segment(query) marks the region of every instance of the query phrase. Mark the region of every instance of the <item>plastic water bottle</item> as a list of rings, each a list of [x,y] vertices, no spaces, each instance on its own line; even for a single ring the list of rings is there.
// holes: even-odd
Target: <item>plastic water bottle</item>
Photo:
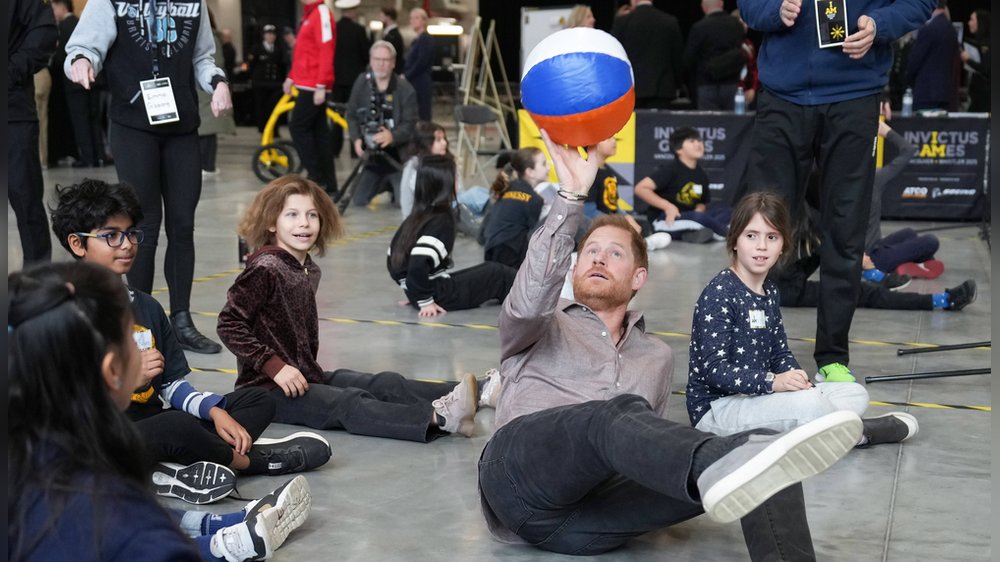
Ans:
[[[902,101],[902,108],[901,115],[905,117],[910,117],[913,113],[913,93],[912,88],[907,88],[903,96]]]
[[[746,100],[744,91],[742,87],[738,87],[734,99],[734,110],[735,114],[740,115],[745,114],[746,104]]]

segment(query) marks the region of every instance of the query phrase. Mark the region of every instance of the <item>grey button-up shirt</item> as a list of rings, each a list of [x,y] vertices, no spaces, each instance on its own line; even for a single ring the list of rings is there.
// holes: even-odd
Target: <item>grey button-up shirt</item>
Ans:
[[[625,334],[617,344],[600,317],[583,304],[559,298],[575,245],[574,237],[583,214],[583,204],[556,197],[545,223],[532,237],[526,258],[506,299],[500,316],[502,392],[496,411],[496,427],[500,428],[514,418],[549,408],[595,400],[606,400],[622,394],[634,394],[645,398],[660,417],[665,417],[674,361],[672,350],[661,340],[645,333],[645,322],[640,312],[628,311],[625,320]]]

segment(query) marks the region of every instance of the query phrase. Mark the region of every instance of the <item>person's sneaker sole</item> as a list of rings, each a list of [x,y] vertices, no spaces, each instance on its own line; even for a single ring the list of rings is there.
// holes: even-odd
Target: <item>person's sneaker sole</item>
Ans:
[[[713,521],[728,523],[738,520],[778,492],[825,470],[834,464],[855,446],[862,434],[862,421],[857,415],[849,411],[838,411],[819,418],[790,431],[776,440],[733,472],[721,479],[702,496],[703,509]]]
[[[463,376],[463,380],[466,384],[467,399],[474,405],[478,404],[478,382],[473,374],[467,373]],[[475,425],[475,409],[471,415],[461,419],[459,425],[457,432],[467,437],[471,437],[474,433]]]
[[[187,466],[174,463],[157,463],[152,476],[155,493],[162,496],[178,498],[189,503],[198,505],[211,503],[226,497],[235,489],[236,477],[232,470],[222,465],[205,461],[200,461]]]
[[[272,548],[276,549],[281,546],[291,532],[303,524],[310,513],[311,505],[311,494],[308,482],[303,475],[298,475],[255,502],[247,511],[243,521],[250,521],[259,513],[268,509],[276,508],[280,511],[280,516],[272,532]]]

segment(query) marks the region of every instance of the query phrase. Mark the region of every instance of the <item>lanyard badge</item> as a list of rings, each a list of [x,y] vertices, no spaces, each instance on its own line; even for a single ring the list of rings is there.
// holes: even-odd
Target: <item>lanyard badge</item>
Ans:
[[[158,125],[180,121],[176,103],[172,89],[170,78],[165,77],[140,81],[140,87],[150,125]]]
[[[847,19],[846,0],[813,0],[815,8],[818,40],[820,48],[825,48],[843,45],[847,35]]]

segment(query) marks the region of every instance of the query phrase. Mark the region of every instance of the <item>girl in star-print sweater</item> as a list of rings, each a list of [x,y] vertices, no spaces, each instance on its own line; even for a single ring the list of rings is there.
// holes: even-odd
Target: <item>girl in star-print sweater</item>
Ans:
[[[702,293],[694,309],[689,358],[687,405],[691,422],[698,430],[724,435],[760,428],[785,431],[837,410],[851,410],[861,416],[868,407],[868,390],[856,383],[812,383],[789,349],[783,326],[776,285],[766,279],[768,271],[778,263],[790,232],[788,214],[780,198],[770,193],[752,193],[741,200],[734,211],[725,245],[732,264],[713,278]],[[918,425],[914,416],[901,412],[892,413],[864,420],[864,433],[858,446],[902,441],[917,433]]]

